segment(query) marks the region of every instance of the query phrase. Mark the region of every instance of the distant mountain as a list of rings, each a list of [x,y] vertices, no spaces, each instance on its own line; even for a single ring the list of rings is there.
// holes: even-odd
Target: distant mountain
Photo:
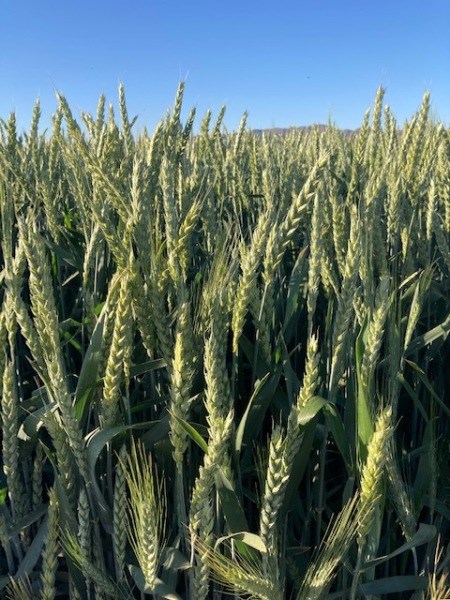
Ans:
[[[283,128],[275,127],[276,128],[258,129],[251,130],[257,135],[261,135],[265,133],[280,135],[285,135],[289,134],[292,130],[302,131],[308,133],[316,129],[322,132],[328,129],[328,125],[322,124],[316,124],[312,125],[304,126],[299,126]],[[346,136],[349,136],[353,134],[358,132],[358,130],[344,129],[339,130]]]

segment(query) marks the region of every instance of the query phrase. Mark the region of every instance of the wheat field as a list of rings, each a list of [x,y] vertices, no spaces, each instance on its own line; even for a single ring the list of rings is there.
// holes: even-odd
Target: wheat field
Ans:
[[[183,83],[171,109],[152,133],[135,134],[121,85],[118,116],[101,96],[96,114],[76,118],[62,95],[49,131],[41,131],[38,102],[28,133],[18,132],[14,113],[0,124],[1,285],[0,338],[2,462],[0,528],[0,597],[15,599],[190,599],[250,598],[264,600],[449,599],[450,452],[450,131],[430,117],[429,94],[409,122],[398,124],[380,88],[359,129],[348,136],[335,127],[290,130],[286,135],[251,132],[244,116],[237,131],[226,132],[223,108],[215,118],[209,111],[197,126],[194,109],[182,120]]]

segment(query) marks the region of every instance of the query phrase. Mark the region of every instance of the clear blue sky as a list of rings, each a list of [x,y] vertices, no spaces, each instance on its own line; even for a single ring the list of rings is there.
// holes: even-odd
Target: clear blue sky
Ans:
[[[180,78],[186,80],[185,109],[195,104],[201,116],[210,107],[216,114],[223,103],[227,105],[226,127],[234,129],[244,111],[249,111],[249,124],[256,128],[326,122],[330,116],[341,127],[357,128],[380,83],[388,89],[386,98],[401,123],[419,107],[424,90],[431,90],[434,115],[450,125],[450,0],[275,0],[271,1],[201,0],[71,0],[0,0],[0,116],[4,118],[14,109],[21,127],[27,128],[35,98],[40,96],[45,123],[56,107],[54,93],[57,89],[67,97],[75,113],[95,111],[98,97],[103,91],[111,102],[116,103],[118,82],[125,83],[130,116],[139,115],[138,126],[152,129],[171,104]]]

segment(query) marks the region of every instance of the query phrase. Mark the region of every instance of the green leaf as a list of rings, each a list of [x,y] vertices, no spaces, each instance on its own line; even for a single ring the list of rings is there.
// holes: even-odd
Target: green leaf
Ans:
[[[361,570],[362,571],[375,567],[403,553],[419,546],[430,542],[436,537],[437,533],[436,527],[428,524],[420,523],[419,528],[415,535],[407,542],[386,556],[381,557],[368,561],[362,565]]]
[[[435,451],[435,440],[434,429],[435,425],[434,421],[430,420],[425,425],[422,442],[422,449],[423,451],[420,456],[413,488],[415,497],[421,504],[423,495],[430,492],[430,487],[433,487],[433,483],[432,478],[437,476],[436,475],[431,467],[431,463],[433,459],[433,455]],[[434,484],[437,483],[435,479]]]
[[[425,386],[433,398],[439,405],[442,410],[450,417],[450,410],[443,401],[436,393],[431,384],[426,374],[416,363],[412,361],[406,360],[405,362],[416,372],[419,378]]]
[[[238,534],[249,531],[249,529],[242,506],[232,483],[225,475],[221,469],[218,469],[215,474],[215,485],[219,496],[220,506],[223,512],[228,528],[232,534]],[[236,546],[241,555],[250,559],[256,559],[252,546],[236,538]]]
[[[249,532],[243,531],[245,532],[239,532],[233,533],[229,535],[218,538],[215,544],[215,550],[221,544],[225,541],[232,539],[237,539],[243,542],[248,546],[257,550],[261,553],[265,554],[268,551],[263,541],[259,535]]]
[[[189,561],[184,554],[177,549],[171,546],[166,546],[164,549],[162,563],[165,569],[182,570],[186,570],[192,566]]]
[[[267,410],[278,386],[283,366],[279,365],[274,373],[267,379],[267,373],[261,377],[260,382],[256,384],[255,389],[247,406],[238,428],[239,439],[238,437],[234,446],[238,452],[242,450],[242,446],[251,444],[254,439],[258,434],[262,426],[265,416]]]
[[[424,334],[420,335],[413,339],[409,345],[405,350],[404,355],[405,358],[441,338],[446,339],[450,332],[450,313],[445,320],[441,324],[436,326]]]
[[[335,405],[328,403],[324,407],[324,411],[327,425],[330,430],[337,447],[343,458],[349,476],[354,476],[354,468],[352,462],[351,449],[349,445],[342,419]]]
[[[35,522],[45,515],[47,511],[48,505],[42,505],[30,512],[25,516],[18,521],[11,523],[8,527],[8,535],[10,538],[20,533],[24,529],[28,527]]]
[[[251,365],[254,365],[255,346],[248,340],[244,334],[241,334],[239,341],[239,346],[243,351]],[[258,352],[255,368],[255,379],[257,378],[261,379],[270,371],[269,367],[266,362],[263,358],[260,351]]]
[[[236,533],[249,530],[245,515],[232,483],[225,475],[221,469],[218,469],[215,475],[215,482],[217,491],[219,495],[220,504],[229,528],[232,533]]]
[[[436,498],[433,503],[435,512],[443,516],[446,520],[450,522],[450,509],[445,505],[443,501],[439,500],[439,498]],[[430,508],[432,503],[429,496],[424,496],[422,499],[422,505]],[[450,557],[450,553],[448,556]]]
[[[147,446],[152,446],[163,439],[167,439],[168,434],[170,430],[170,417],[169,413],[165,413],[159,421],[153,421],[149,427],[147,432],[143,434],[141,439],[143,443]]]
[[[39,560],[44,544],[48,526],[48,516],[46,516],[40,526],[36,534],[34,535],[33,540],[25,555],[13,577],[16,581],[29,575]],[[10,581],[9,577],[0,579],[0,590],[3,590],[8,585]]]
[[[285,495],[282,512],[285,514],[290,510],[298,493],[298,489],[310,459],[310,454],[314,441],[316,430],[317,420],[317,416],[308,422],[304,427],[301,444],[298,452],[294,460]]]
[[[327,400],[319,396],[313,396],[300,408],[299,413],[299,417],[298,421],[301,426],[305,426],[307,424],[319,413],[322,408],[328,404]]]
[[[161,580],[157,578],[155,582],[154,589],[153,587],[155,597],[159,597],[163,598],[167,600],[182,600],[181,596],[178,595],[175,590],[174,590],[167,584]]]
[[[53,243],[48,237],[44,237],[44,242],[51,251],[53,253],[64,263],[69,266],[75,268],[77,272],[82,272],[83,268],[83,259],[81,255],[77,252],[69,252],[66,248],[74,249],[73,245],[67,243],[67,238],[64,247]]]
[[[355,343],[355,361],[357,381],[357,419],[358,449],[361,460],[365,461],[367,457],[367,447],[373,435],[374,427],[370,409],[370,399],[367,393],[367,386],[366,382],[362,381],[361,370],[362,364],[369,328],[369,319],[366,317]]]
[[[238,453],[241,451],[244,434],[248,418],[252,407],[268,380],[271,374],[267,373],[261,380],[257,380],[253,393],[248,403],[245,411],[237,428],[235,438],[235,449]]]
[[[75,405],[77,406],[88,391],[96,386],[100,361],[102,357],[103,339],[103,332],[106,314],[106,305],[97,321],[91,338],[90,343],[85,355],[81,368],[75,393]],[[78,419],[80,417],[77,410]]]
[[[208,452],[208,445],[200,434],[195,427],[184,420],[180,418],[175,415],[172,415],[173,417],[180,425],[189,436],[203,451],[206,455]]]
[[[360,588],[365,595],[366,596],[377,596],[383,594],[391,595],[391,594],[414,590],[414,591],[425,590],[428,586],[428,577],[422,576],[404,576],[398,575],[395,576],[384,578],[360,585]]]
[[[406,391],[413,401],[417,409],[420,413],[426,424],[429,421],[427,413],[422,404],[419,397],[415,391],[410,384],[409,384],[401,373],[398,373],[397,376],[398,379],[402,384]]]
[[[283,329],[283,333],[287,333],[286,332],[294,315],[298,313],[298,302],[300,295],[300,289],[302,282],[304,279],[308,264],[305,259],[309,249],[306,245],[299,253],[297,257],[290,276],[288,287],[284,320]],[[287,342],[290,342],[290,336],[285,336]]]
[[[282,362],[283,371],[286,387],[288,397],[292,399],[292,403],[296,394],[300,387],[301,383],[294,370],[292,366],[289,353],[286,344],[285,340],[279,335],[278,342],[278,348],[281,348]]]
[[[18,438],[23,441],[36,443],[39,431],[39,430],[44,424],[44,416],[47,412],[51,412],[55,406],[55,403],[51,403],[36,410],[26,417],[19,429]]]
[[[129,564],[128,567],[130,573],[139,590],[143,593],[150,594],[154,594],[155,596],[164,598],[167,600],[182,600],[182,598],[166,584],[161,579],[156,579],[154,587],[149,586],[146,584],[144,575],[140,567]]]
[[[137,566],[129,564],[128,567],[130,573],[139,590],[143,593],[147,593],[149,594],[153,592],[153,588],[147,585],[145,579],[144,575],[141,568]]]
[[[135,365],[130,368],[130,377],[135,377],[159,369],[166,367],[168,365],[164,359],[157,359],[149,361],[139,364]]]
[[[76,350],[80,352],[82,351],[82,347],[80,343],[76,340],[75,334],[71,334],[68,332],[63,332],[62,337],[65,341],[67,343],[71,344]]]

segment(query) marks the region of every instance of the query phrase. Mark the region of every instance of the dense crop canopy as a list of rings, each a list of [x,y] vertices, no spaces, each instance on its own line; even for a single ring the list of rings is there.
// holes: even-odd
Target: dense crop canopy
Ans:
[[[237,132],[224,131],[222,110],[215,124],[209,112],[194,135],[194,110],[181,122],[182,84],[173,108],[152,134],[134,135],[121,86],[119,124],[101,97],[96,116],[84,115],[79,124],[62,96],[49,133],[39,134],[39,104],[28,134],[18,134],[14,115],[0,125],[1,280],[0,343],[2,462],[0,528],[0,594],[15,598],[178,598],[202,600],[232,593],[237,598],[279,599],[360,598],[447,598],[449,518],[450,380],[450,132],[430,119],[428,94],[416,115],[400,129],[378,90],[371,119],[368,112],[360,129],[349,135],[333,127],[288,130],[285,135],[248,131],[245,115]]]

